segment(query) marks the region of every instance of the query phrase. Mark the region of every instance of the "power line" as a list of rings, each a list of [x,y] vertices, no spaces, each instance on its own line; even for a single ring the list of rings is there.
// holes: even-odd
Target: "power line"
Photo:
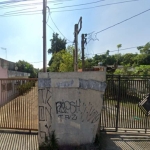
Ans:
[[[54,32],[55,32],[49,24],[47,24],[48,27]]]
[[[26,16],[39,15],[42,13],[21,13],[23,14],[17,13],[19,14],[6,15],[0,15],[0,17],[7,17],[20,16],[24,16],[25,15]]]
[[[138,14],[124,20],[120,22],[106,28],[102,30],[95,33],[96,34],[97,34],[104,31],[116,26],[129,20],[131,20],[131,19],[136,17],[149,11],[150,11],[150,9],[148,9]]]
[[[34,7],[30,8],[24,9],[13,11],[7,12],[4,14],[14,13],[26,10],[33,9],[37,8],[38,7]]]
[[[91,2],[89,3],[85,3],[73,5],[65,6],[54,8],[50,8],[53,9],[58,9],[70,7],[75,7],[80,6],[93,4],[98,3],[106,0],[100,0],[98,1]]]
[[[71,11],[80,10],[91,9],[99,7],[107,6],[112,5],[124,3],[135,1],[139,1],[137,0],[130,0],[132,1],[128,1],[113,3],[103,5],[97,6],[86,8],[77,9],[67,10],[53,11],[50,13],[59,12]],[[43,11],[41,10],[36,10],[32,11],[25,11],[16,13],[10,13],[9,16],[12,16],[10,15],[15,16],[14,14],[16,14],[18,15],[16,16],[20,16],[17,14],[19,14],[23,15],[21,14],[24,13],[28,13],[40,11]],[[7,15],[3,15],[4,16],[5,16]],[[51,7],[51,9],[52,9],[52,8]],[[8,12],[7,11],[7,13],[8,13]],[[24,14],[24,15],[25,15],[26,14]],[[8,14],[7,16],[8,17]],[[1,15],[1,16],[2,16],[2,15]]]
[[[136,1],[139,1],[137,0],[129,0],[131,1],[126,1],[113,3],[106,4],[92,7],[82,8],[77,9],[65,10],[56,11],[52,11],[53,13],[60,12],[74,11],[83,10],[96,8],[101,7],[115,5],[125,3]],[[51,7],[51,9],[52,9],[52,8]]]
[[[0,8],[2,9],[6,9],[13,8],[19,6],[17,7],[22,7],[34,5],[42,5],[42,2],[37,2],[35,3],[21,4],[16,4],[18,5],[14,4],[16,5],[12,4],[6,4],[1,6]],[[58,3],[59,1],[47,1],[47,3]],[[65,0],[63,1],[61,0],[61,2],[64,2],[69,1],[69,2],[74,0]],[[27,0],[26,2],[28,2]]]
[[[13,1],[11,0],[9,1],[4,1],[0,2],[0,5],[7,4],[11,4],[16,3],[23,2],[26,1],[24,2],[32,1],[36,1],[34,0],[17,0]]]
[[[133,47],[126,48],[122,49],[119,49],[119,51],[127,50],[132,49],[139,47],[140,46],[135,46]],[[88,55],[93,55],[100,54],[98,55],[104,54],[107,52],[103,52],[101,53],[89,54],[85,54]],[[113,50],[111,51],[108,52],[113,52],[118,51],[118,50]]]
[[[59,29],[53,20],[50,14],[50,17],[53,23],[57,29],[66,40],[68,40],[68,41],[73,43],[73,42],[66,38],[64,35]]]
[[[67,10],[53,11],[52,10],[53,14],[55,12],[60,12],[73,11],[80,10],[93,9],[94,8],[107,6],[112,5],[125,3],[130,2],[137,1],[139,0],[129,0],[131,1],[126,1],[114,3],[112,3],[101,5],[92,7],[77,9]],[[84,5],[88,5],[94,3],[105,1],[106,0],[100,0],[102,1],[97,1],[89,3],[80,4],[76,5],[65,6],[63,7],[51,8],[51,10],[54,9],[58,9],[68,7],[72,7]],[[21,4],[24,5],[26,4]],[[32,5],[31,3],[30,6]],[[7,13],[9,13],[8,11]]]

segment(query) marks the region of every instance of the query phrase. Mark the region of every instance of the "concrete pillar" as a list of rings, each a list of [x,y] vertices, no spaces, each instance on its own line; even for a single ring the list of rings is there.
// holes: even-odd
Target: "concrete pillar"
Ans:
[[[101,109],[102,107],[103,96],[106,86],[106,71],[100,71],[94,72],[84,72],[78,73],[80,72],[62,73],[39,73],[38,85],[39,87],[38,91],[39,97],[39,140],[40,144],[44,140],[48,133],[55,130],[56,136],[59,140],[59,145],[79,145],[83,144],[92,143],[96,135],[97,130],[99,122]]]

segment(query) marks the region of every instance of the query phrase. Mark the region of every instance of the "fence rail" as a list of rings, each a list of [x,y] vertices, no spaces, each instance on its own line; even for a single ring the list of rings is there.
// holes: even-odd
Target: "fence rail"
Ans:
[[[139,106],[139,104],[146,96],[146,95],[150,93],[150,76],[143,77],[137,76],[112,76],[108,75],[107,78],[107,86],[104,97],[103,107],[101,115],[101,127],[105,129],[110,128],[116,131],[120,128],[129,129],[144,129],[146,133],[148,129],[149,131],[150,129],[150,117],[147,112],[147,114],[146,115]]]
[[[13,79],[0,79],[0,128],[9,129],[28,130],[37,130],[38,128],[38,94],[37,79],[20,79],[17,78]]]

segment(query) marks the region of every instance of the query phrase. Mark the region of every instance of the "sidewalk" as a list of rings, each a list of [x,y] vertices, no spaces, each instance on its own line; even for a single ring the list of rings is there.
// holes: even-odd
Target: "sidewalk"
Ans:
[[[0,133],[0,150],[36,150],[40,149],[38,147],[38,136],[36,135],[21,134],[17,133],[19,134],[11,133]]]
[[[115,133],[101,133],[101,150],[150,150],[150,135],[142,134],[131,134],[121,133],[117,133],[113,132]]]

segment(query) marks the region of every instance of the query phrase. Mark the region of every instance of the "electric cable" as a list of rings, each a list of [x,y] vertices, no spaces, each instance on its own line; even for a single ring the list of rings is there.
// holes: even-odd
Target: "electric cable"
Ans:
[[[53,23],[57,29],[64,38],[70,42],[72,42],[73,44],[73,42],[66,38],[64,35],[59,29],[53,20],[50,14],[50,17]]]
[[[107,6],[116,5],[120,4],[127,3],[135,1],[139,1],[137,0],[129,0],[131,1],[126,1],[113,3],[106,4],[92,7],[82,8],[77,9],[65,10],[51,11],[54,13],[62,12],[73,11],[83,10],[97,8]],[[51,9],[53,9],[52,7]]]
[[[134,18],[147,12],[150,11],[150,9],[148,9],[144,11],[133,16],[122,21],[115,24],[104,29],[95,33],[96,34],[97,34],[104,31],[116,26],[120,24],[125,22]]]
[[[134,49],[140,46],[135,46],[133,47],[126,48],[122,49],[119,49],[119,50],[120,51],[132,49]],[[85,54],[88,55],[93,55],[100,54],[98,55],[104,54],[107,52],[103,52],[101,53],[89,54]],[[108,52],[113,52],[118,51],[118,48],[117,50],[114,50]]]

